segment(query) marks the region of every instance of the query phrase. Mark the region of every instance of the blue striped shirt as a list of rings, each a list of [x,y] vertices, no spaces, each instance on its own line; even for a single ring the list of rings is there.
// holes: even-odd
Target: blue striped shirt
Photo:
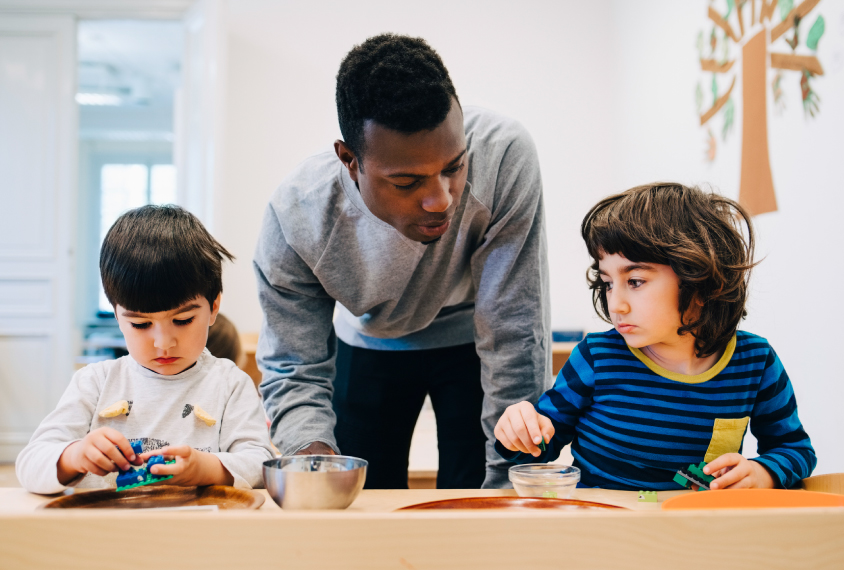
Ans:
[[[556,458],[564,446],[570,443],[575,466],[581,468],[581,486],[628,490],[674,490],[680,488],[672,479],[679,468],[703,461],[708,451],[740,452],[748,417],[751,431],[758,441],[758,457],[753,459],[766,467],[778,485],[789,488],[810,475],[816,464],[816,455],[798,417],[794,392],[785,370],[773,349],[765,339],[740,330],[717,364],[707,372],[696,376],[687,376],[664,370],[638,350],[629,348],[620,334],[614,330],[590,334],[575,348],[552,388],[542,395],[536,407],[538,412],[550,418],[556,431],[546,450],[539,458],[507,450],[497,441],[496,448],[503,457],[517,463],[545,462]],[[723,449],[724,435],[735,447]],[[724,434],[724,425],[736,432]]]

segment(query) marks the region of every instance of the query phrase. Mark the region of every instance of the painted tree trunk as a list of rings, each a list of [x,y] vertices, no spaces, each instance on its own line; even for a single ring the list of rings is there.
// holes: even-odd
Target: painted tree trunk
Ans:
[[[741,166],[739,201],[753,216],[778,210],[773,184],[769,156],[767,125],[767,98],[766,94],[767,48],[766,31],[762,30],[742,47],[742,102],[743,108]]]

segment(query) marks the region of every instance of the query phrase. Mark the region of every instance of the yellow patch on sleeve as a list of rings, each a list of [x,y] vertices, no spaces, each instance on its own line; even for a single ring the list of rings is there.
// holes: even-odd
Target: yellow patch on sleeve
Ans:
[[[210,415],[197,405],[195,405],[193,411],[196,417],[201,420],[209,426],[215,425],[217,420]]]
[[[738,453],[740,449],[747,426],[749,421],[749,417],[726,419],[716,418],[713,428],[713,432],[711,440],[705,456],[704,461],[708,463],[727,453]]]
[[[99,417],[104,418],[110,418],[115,417],[121,415],[127,415],[129,411],[129,402],[126,400],[121,400],[105,408],[99,412]]]

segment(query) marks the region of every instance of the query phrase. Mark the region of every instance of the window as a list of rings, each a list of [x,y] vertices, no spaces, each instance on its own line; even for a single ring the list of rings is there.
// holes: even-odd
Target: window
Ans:
[[[107,163],[100,168],[100,222],[99,243],[101,244],[107,232],[119,216],[128,210],[149,204],[168,204],[176,202],[176,168],[170,164]],[[112,307],[108,302],[100,283],[99,292],[98,309],[102,312],[112,312]]]

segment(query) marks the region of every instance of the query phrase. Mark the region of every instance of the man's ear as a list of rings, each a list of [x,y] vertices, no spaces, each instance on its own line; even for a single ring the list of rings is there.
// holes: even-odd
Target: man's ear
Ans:
[[[358,183],[358,173],[363,170],[356,156],[344,141],[337,139],[334,144],[335,153],[347,169],[350,177],[354,182]]]

